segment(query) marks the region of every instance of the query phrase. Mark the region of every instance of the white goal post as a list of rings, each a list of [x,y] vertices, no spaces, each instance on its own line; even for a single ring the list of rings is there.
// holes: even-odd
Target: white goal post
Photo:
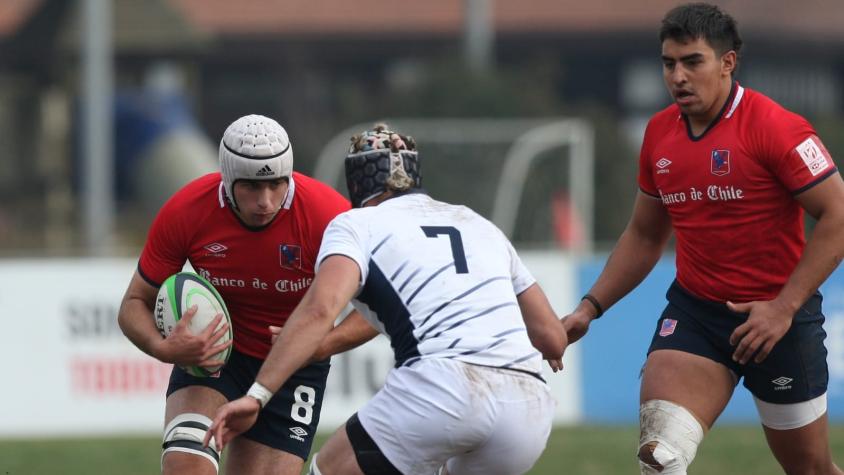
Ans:
[[[538,157],[543,153],[558,148],[566,147],[568,151],[568,191],[583,228],[583,239],[580,247],[570,250],[579,253],[590,253],[593,248],[594,194],[594,130],[591,124],[583,119],[567,118],[543,119],[433,119],[400,118],[387,121],[395,128],[421,139],[424,144],[482,144],[499,143],[508,146],[503,167],[496,187],[491,219],[508,237],[512,239],[518,211],[529,171]],[[334,136],[325,146],[318,157],[314,173],[315,178],[339,189],[344,189],[343,176],[343,161],[351,136],[372,127],[373,121],[351,126]]]

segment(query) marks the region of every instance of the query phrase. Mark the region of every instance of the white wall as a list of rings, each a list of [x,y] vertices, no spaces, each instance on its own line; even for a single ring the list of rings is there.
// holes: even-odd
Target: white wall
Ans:
[[[164,395],[171,368],[138,351],[120,332],[116,320],[119,303],[136,265],[135,259],[0,260],[0,310],[7,331],[6,344],[0,348],[0,360],[4,361],[5,387],[0,392],[0,437],[145,433],[160,433],[163,421]],[[349,353],[334,357],[320,424],[320,430],[333,430],[375,393],[394,362],[386,338],[380,338]],[[573,302],[574,282],[572,264],[559,254],[525,253],[522,257],[545,289],[553,306],[560,312],[568,310]],[[555,422],[566,423],[580,421],[579,362],[575,348],[566,354],[564,374],[546,375],[559,401]]]

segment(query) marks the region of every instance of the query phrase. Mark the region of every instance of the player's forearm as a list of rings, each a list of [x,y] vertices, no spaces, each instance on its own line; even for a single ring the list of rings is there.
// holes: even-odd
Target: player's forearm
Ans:
[[[830,211],[820,217],[807,243],[800,260],[776,299],[793,313],[809,298],[837,267],[844,256],[844,213]]]
[[[360,280],[360,273],[356,262],[344,255],[331,255],[324,260],[311,286],[288,320],[274,344],[256,379],[259,383],[272,392],[276,392],[293,373],[311,359],[328,332],[333,328],[335,319],[355,294]]]
[[[602,272],[588,293],[594,296],[600,303],[604,312],[640,284],[657,263],[663,252],[668,236],[650,237],[643,236],[632,229],[628,228],[622,235],[610,256]],[[592,305],[587,301],[582,301],[579,305],[584,306]]]
[[[561,358],[567,343],[565,332],[539,284],[534,284],[517,296],[519,305],[531,344],[542,353],[544,359],[557,359]]]
[[[298,306],[282,329],[280,335],[273,345],[255,380],[272,392],[276,392],[291,375],[299,368],[305,365],[312,357],[322,341],[331,329],[335,317],[330,315],[324,310],[303,302]]]
[[[311,358],[318,361],[328,358],[333,355],[347,351],[357,347],[369,341],[380,333],[368,323],[359,312],[353,311],[338,325],[331,330],[322,341],[318,349]]]
[[[150,356],[157,357],[154,353],[155,344],[159,342],[162,338],[154,323],[154,319],[151,311],[143,301],[135,298],[129,298],[122,302],[118,315],[118,323],[125,336],[139,349]]]

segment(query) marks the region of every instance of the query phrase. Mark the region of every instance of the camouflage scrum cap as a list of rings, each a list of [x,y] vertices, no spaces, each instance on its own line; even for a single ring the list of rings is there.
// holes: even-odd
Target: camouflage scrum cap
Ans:
[[[387,191],[404,191],[421,187],[421,174],[415,140],[411,137],[392,131],[386,124],[378,123],[370,130],[365,131],[352,137],[350,148],[345,160],[346,181],[349,194],[353,207],[361,207],[368,201]]]

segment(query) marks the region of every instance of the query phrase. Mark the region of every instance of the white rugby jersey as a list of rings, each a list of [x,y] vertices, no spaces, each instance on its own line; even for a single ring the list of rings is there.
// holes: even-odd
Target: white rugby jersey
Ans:
[[[345,255],[357,262],[361,272],[361,287],[352,303],[376,328],[389,337],[395,354],[396,366],[411,365],[423,357],[451,358],[473,364],[510,368],[538,374],[541,369],[541,355],[530,343],[516,296],[536,282],[518,257],[510,242],[496,226],[467,207],[437,201],[422,193],[413,193],[389,199],[378,206],[354,209],[339,215],[330,223],[324,235],[317,262],[335,254]]]

